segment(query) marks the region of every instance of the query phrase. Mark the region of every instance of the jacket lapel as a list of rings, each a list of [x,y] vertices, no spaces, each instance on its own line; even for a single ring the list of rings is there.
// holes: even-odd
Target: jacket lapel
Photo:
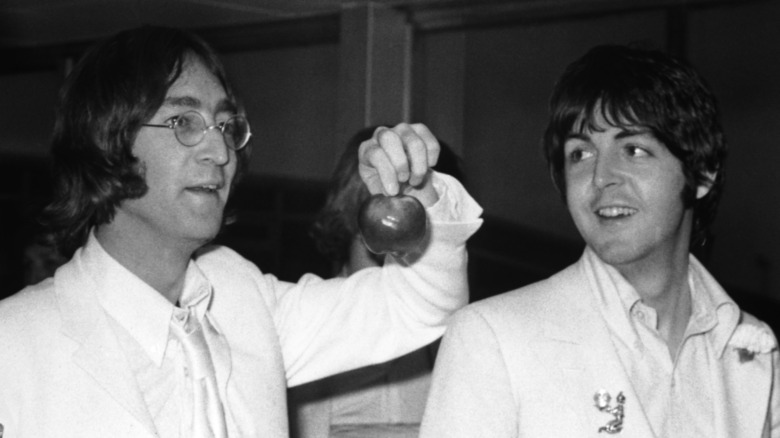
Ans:
[[[740,353],[735,349],[727,346],[713,372],[713,392],[715,403],[716,433],[722,438],[769,436],[762,434],[766,421],[772,383],[773,366],[771,354],[757,354],[750,358],[740,357]]]
[[[55,288],[63,322],[62,332],[81,346],[73,355],[74,363],[87,373],[114,401],[120,405],[149,431],[152,436],[156,436],[156,429],[124,355],[108,321],[98,302],[95,292],[95,286],[82,271],[81,262],[77,254],[73,261],[59,269],[55,276]]]
[[[578,430],[571,431],[572,436],[605,436],[598,430],[616,417],[600,410],[595,406],[594,396],[599,390],[607,391],[611,397],[611,407],[617,407],[616,396],[622,392],[625,397],[623,427],[622,435],[640,438],[650,438],[655,437],[632,385],[612,343],[611,336],[601,315],[597,310],[591,294],[587,289],[589,282],[579,273],[578,263],[554,277],[557,293],[549,295],[555,299],[551,306],[562,310],[545,323],[542,337],[536,346],[538,353],[560,384],[555,390],[561,393],[562,408],[575,415],[580,425]]]

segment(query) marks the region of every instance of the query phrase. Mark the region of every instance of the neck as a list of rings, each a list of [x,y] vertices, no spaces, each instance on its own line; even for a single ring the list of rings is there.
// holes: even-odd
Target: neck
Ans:
[[[689,258],[686,246],[685,251],[676,251],[672,254],[664,254],[654,257],[655,260],[644,260],[643,263],[630,266],[617,267],[619,271],[624,277],[635,289],[645,304],[653,308],[656,312],[658,319],[657,331],[666,342],[673,359],[676,355],[677,349],[682,341],[692,310],[691,292],[688,281]]]
[[[350,246],[348,260],[337,270],[337,275],[343,277],[347,277],[360,270],[370,267],[382,266],[382,257],[372,254],[365,246],[360,238],[356,236],[352,240]]]
[[[186,270],[193,253],[198,248],[185,245],[172,245],[141,233],[136,234],[120,231],[115,223],[101,225],[95,232],[96,237],[107,253],[134,274],[157,291],[173,304],[178,301],[182,293]]]

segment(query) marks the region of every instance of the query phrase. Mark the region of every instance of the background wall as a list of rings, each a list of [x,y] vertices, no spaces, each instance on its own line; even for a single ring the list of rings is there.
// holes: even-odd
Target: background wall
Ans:
[[[780,2],[772,1],[746,6],[735,5],[703,11],[692,16],[690,22],[688,54],[692,62],[706,75],[721,103],[724,127],[731,149],[728,163],[726,190],[715,227],[716,235],[711,262],[712,269],[724,282],[780,299],[780,173],[777,169],[780,164],[780,149],[776,142],[780,135],[780,29],[771,23],[780,17]]]
[[[555,81],[566,66],[594,45],[608,43],[634,43],[653,48],[679,50],[701,71],[720,99],[725,130],[730,146],[726,190],[715,226],[715,241],[702,258],[724,284],[737,294],[755,294],[780,300],[780,174],[775,170],[780,161],[780,149],[774,144],[780,130],[780,29],[773,24],[780,16],[780,2],[751,2],[687,10],[682,29],[677,16],[661,9],[617,12],[593,15],[552,17],[520,23],[501,23],[495,26],[421,33],[417,53],[426,68],[418,85],[427,99],[421,105],[418,97],[418,117],[444,136],[460,139],[472,191],[491,216],[549,236],[579,242],[579,236],[554,189],[546,169],[540,143],[547,117],[547,100]],[[440,83],[455,83],[451,101]],[[451,69],[462,64],[462,70]]]
[[[539,143],[546,120],[548,95],[562,68],[595,44],[634,42],[683,54],[704,74],[721,100],[725,129],[732,148],[727,167],[727,189],[715,228],[716,238],[705,260],[716,276],[736,295],[780,300],[780,177],[775,169],[780,160],[776,139],[780,137],[780,60],[780,1],[754,1],[739,3],[712,3],[684,9],[659,7],[570,13],[563,11],[522,17],[490,17],[479,22],[426,26],[414,21],[413,84],[412,120],[425,122],[464,157],[469,188],[484,207],[489,222],[474,240],[472,270],[483,290],[475,290],[476,298],[516,287],[562,268],[577,257],[583,246],[547,174]],[[245,41],[241,50],[225,51],[224,60],[248,112],[254,133],[250,178],[240,208],[262,221],[293,211],[299,233],[305,234],[305,223],[321,201],[322,188],[343,146],[336,142],[337,104],[339,76],[339,40],[297,45],[251,49],[252,41]],[[46,151],[61,70],[0,75],[0,163],[17,171],[32,159],[37,170]],[[44,196],[39,191],[8,186],[0,189],[0,199],[5,206],[28,204],[27,198]],[[263,259],[269,270],[281,269],[291,258],[278,257]],[[23,240],[6,233],[0,247],[18,248]],[[252,197],[263,188],[273,187],[276,194]],[[260,204],[276,201],[272,209]]]
[[[261,51],[232,53],[222,57],[238,95],[243,97],[253,134],[250,169],[255,174],[309,180],[324,180],[328,178],[340,150],[335,144],[334,130],[336,123],[335,104],[337,97],[338,57],[338,44],[332,43],[299,47],[292,49],[270,49]]]

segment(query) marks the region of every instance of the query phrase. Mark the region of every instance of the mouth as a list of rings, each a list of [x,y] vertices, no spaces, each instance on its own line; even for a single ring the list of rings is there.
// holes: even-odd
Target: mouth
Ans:
[[[598,217],[606,219],[620,219],[630,217],[639,212],[635,208],[625,207],[611,206],[613,207],[606,207],[598,208],[595,212]]]
[[[223,184],[210,183],[208,184],[204,184],[187,187],[188,192],[189,191],[207,194],[216,194],[223,186]]]

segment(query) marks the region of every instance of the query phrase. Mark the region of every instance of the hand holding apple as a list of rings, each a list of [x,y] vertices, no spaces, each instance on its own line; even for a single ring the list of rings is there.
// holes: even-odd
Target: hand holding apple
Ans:
[[[424,243],[428,228],[425,208],[434,204],[438,199],[438,194],[434,188],[430,177],[431,169],[437,162],[441,146],[425,125],[401,123],[391,128],[381,127],[376,129],[372,138],[363,142],[359,149],[358,169],[362,179],[372,196],[360,207],[358,223],[362,238],[368,249],[374,253],[404,255],[417,249]]]
[[[429,177],[431,169],[436,164],[440,151],[440,146],[437,140],[425,125],[402,123],[391,128],[385,127],[377,128],[372,138],[363,142],[360,146],[358,153],[359,164],[358,169],[360,176],[371,194],[380,193],[391,196],[401,193],[401,187],[406,187],[404,193],[415,197],[427,208],[439,199]]]

